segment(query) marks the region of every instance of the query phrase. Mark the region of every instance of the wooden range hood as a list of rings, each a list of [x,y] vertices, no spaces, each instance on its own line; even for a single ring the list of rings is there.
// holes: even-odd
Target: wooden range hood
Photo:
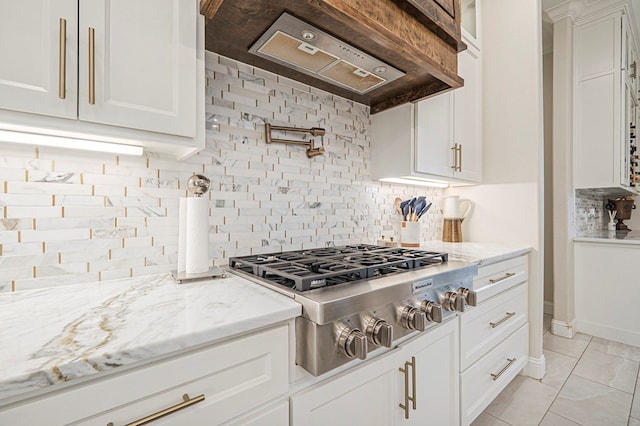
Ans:
[[[245,63],[270,71],[369,106],[374,113],[411,101],[416,101],[434,94],[461,87],[464,80],[457,75],[457,52],[466,48],[460,37],[460,0],[201,0],[201,13],[206,17],[206,49]],[[322,31],[407,74],[398,79],[364,93],[359,93],[320,79],[248,52],[252,46],[284,12],[288,13]]]

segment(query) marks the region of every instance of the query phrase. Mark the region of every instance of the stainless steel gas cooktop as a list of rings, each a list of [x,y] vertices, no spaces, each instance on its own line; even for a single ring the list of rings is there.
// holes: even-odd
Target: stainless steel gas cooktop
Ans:
[[[230,267],[233,272],[294,298],[303,305],[302,316],[296,319],[296,362],[314,375],[319,375],[347,362],[354,358],[366,359],[368,353],[382,347],[391,348],[399,338],[414,332],[423,332],[455,316],[456,312],[463,311],[467,305],[475,306],[475,293],[471,290],[473,277],[477,272],[477,266],[469,263],[449,261],[447,254],[404,248],[391,248],[373,245],[361,244],[230,258]]]
[[[367,279],[381,277],[386,275],[420,268],[431,265],[447,263],[448,254],[400,248],[390,248],[372,245],[348,245],[344,246],[231,258],[229,263],[233,269],[244,271],[267,281],[301,292],[308,290]]]

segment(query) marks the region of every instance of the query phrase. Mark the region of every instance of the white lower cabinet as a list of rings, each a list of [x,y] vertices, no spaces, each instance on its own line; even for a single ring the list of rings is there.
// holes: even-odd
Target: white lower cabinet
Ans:
[[[313,386],[292,396],[292,424],[296,426],[316,425],[349,426],[356,424],[372,426],[409,425],[458,425],[459,392],[457,376],[458,362],[458,329],[456,320],[452,320],[427,333],[417,336],[395,350],[367,363]]]
[[[513,334],[483,357],[476,363],[460,374],[461,390],[461,424],[468,425],[481,413],[524,367],[528,362],[528,324],[521,327]]]
[[[602,242],[574,242],[575,314],[577,331],[631,345],[640,346],[640,310],[631,307],[634,301],[640,300],[640,266],[637,261],[640,257],[640,245],[624,243],[629,240],[615,240],[609,244],[606,240]]]
[[[509,290],[489,300],[479,309],[474,309],[461,316],[461,369],[464,370],[486,353],[527,322],[528,306],[528,296],[526,284],[522,283],[515,288]]]
[[[479,267],[478,274],[474,279],[474,289],[477,293],[478,305],[460,315],[460,424],[465,425],[471,424],[495,398],[527,364],[529,359],[528,286],[528,256],[525,255],[488,265]]]
[[[218,425],[229,421],[280,397],[286,397],[289,384],[288,326],[283,325],[278,327],[186,354],[173,359],[156,363],[113,377],[96,380],[64,390],[54,392],[41,398],[0,411],[0,424],[5,425],[108,425],[119,426],[140,420],[169,409],[170,413],[153,423],[160,425]],[[244,424],[277,425],[288,424],[288,417],[282,414],[288,411],[285,405],[255,414],[258,420],[262,415],[265,422],[252,423],[248,418]],[[278,423],[283,417],[287,422]]]
[[[289,402],[287,400],[272,404],[266,409],[259,410],[246,416],[241,419],[235,420],[229,423],[229,426],[284,426],[289,425]]]

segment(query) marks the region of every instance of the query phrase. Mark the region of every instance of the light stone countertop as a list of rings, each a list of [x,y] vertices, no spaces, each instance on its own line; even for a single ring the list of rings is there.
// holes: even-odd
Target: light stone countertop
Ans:
[[[573,238],[575,242],[586,242],[605,243],[627,245],[640,245],[640,231],[630,231],[626,232],[622,231],[614,231],[603,230],[591,233],[582,236]]]
[[[426,242],[421,244],[421,249],[449,253],[449,260],[455,260],[475,263],[479,266],[485,266],[525,254],[531,251],[531,247],[523,246],[517,246],[489,243],[466,242],[454,243],[447,243],[437,240]]]
[[[167,274],[98,283],[79,284],[46,289],[0,294],[0,343],[0,405],[41,391],[54,385],[109,371],[122,366],[136,365],[178,352],[293,318],[301,314],[301,306],[291,298],[232,274],[224,278],[178,284]],[[449,253],[449,259],[487,265],[528,253],[529,247],[479,243],[444,243],[439,240],[421,244],[421,249]]]
[[[118,367],[145,362],[193,347],[218,341],[231,336],[294,318],[301,314],[301,306],[290,298],[232,274],[224,278],[177,284],[169,274],[98,283],[93,283],[11,293],[0,294],[0,405],[35,393],[53,385],[112,370]]]

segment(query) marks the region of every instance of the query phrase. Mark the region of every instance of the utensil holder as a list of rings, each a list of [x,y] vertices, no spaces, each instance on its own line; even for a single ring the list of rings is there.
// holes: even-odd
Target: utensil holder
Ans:
[[[401,239],[400,245],[403,247],[411,247],[413,248],[420,247],[420,222],[412,221],[401,221],[400,241]]]

